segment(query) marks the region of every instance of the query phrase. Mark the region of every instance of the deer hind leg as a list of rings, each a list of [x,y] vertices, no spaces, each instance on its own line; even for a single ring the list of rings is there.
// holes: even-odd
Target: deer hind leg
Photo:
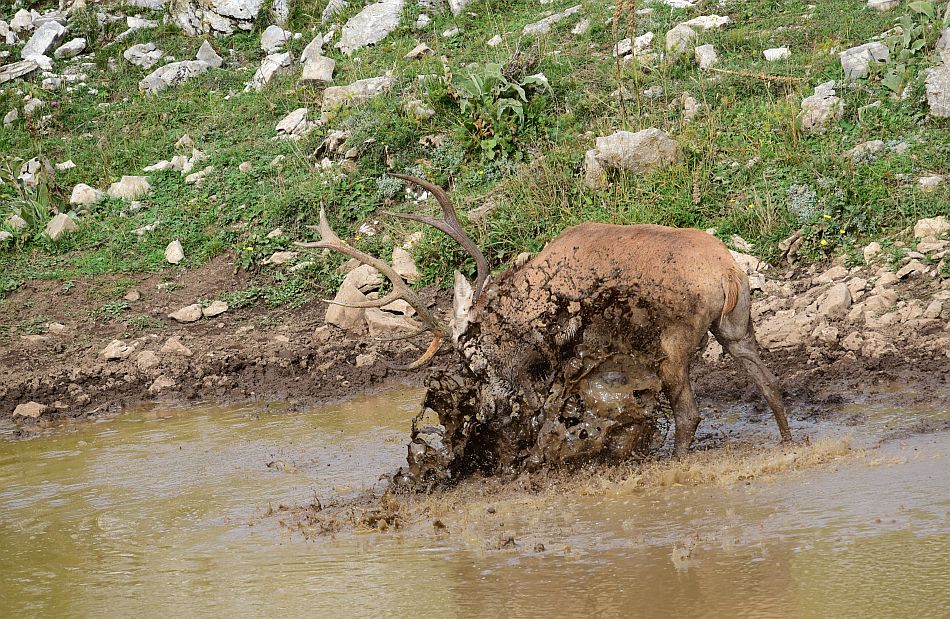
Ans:
[[[717,340],[730,355],[738,361],[751,377],[768,402],[778,426],[783,442],[790,442],[792,439],[788,424],[786,410],[782,400],[778,381],[761,359],[749,316],[749,300],[747,295],[741,295],[738,306],[731,313],[712,325],[711,329]]]
[[[664,346],[666,356],[659,365],[659,376],[662,383],[664,393],[670,402],[674,418],[675,428],[674,456],[678,458],[686,455],[692,442],[701,419],[689,378],[689,355],[676,354],[677,350],[682,351],[683,347]]]

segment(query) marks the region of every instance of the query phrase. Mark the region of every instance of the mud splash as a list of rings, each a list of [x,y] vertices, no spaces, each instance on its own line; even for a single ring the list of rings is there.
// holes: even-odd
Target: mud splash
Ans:
[[[422,393],[409,389],[303,413],[245,408],[146,409],[96,423],[74,423],[50,429],[32,440],[0,442],[0,600],[9,615],[83,616],[108,608],[116,614],[150,616],[172,613],[194,616],[288,614],[454,616],[628,615],[632,607],[643,614],[821,616],[861,613],[871,616],[924,616],[940,614],[950,548],[950,432],[886,439],[921,422],[950,419],[947,408],[850,410],[847,424],[796,420],[795,432],[812,437],[810,444],[788,451],[769,447],[773,428],[742,408],[709,414],[700,444],[717,445],[682,462],[588,469],[568,478],[523,476],[513,483],[476,479],[449,493],[404,497],[402,528],[364,536],[345,530],[304,541],[293,506],[321,501],[325,511],[359,507],[366,496],[380,496],[386,484],[378,475],[404,464],[406,432]]]

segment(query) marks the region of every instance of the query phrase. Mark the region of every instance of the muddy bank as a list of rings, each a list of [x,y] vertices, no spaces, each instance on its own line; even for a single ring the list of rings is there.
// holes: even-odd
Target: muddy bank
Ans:
[[[194,271],[171,271],[127,278],[109,277],[64,283],[51,281],[30,281],[0,302],[0,415],[10,416],[18,405],[32,401],[48,407],[42,419],[104,414],[147,401],[182,402],[212,400],[219,402],[282,401],[301,407],[371,391],[388,382],[420,384],[426,372],[392,372],[379,360],[384,357],[403,363],[417,356],[427,343],[425,335],[411,340],[381,341],[324,325],[325,303],[316,300],[293,310],[273,309],[262,304],[183,324],[168,318],[168,314],[200,300],[209,301],[252,285],[250,276],[235,272],[225,257]],[[950,378],[950,282],[935,269],[894,275],[894,267],[875,265],[850,269],[826,264],[805,269],[770,270],[763,289],[754,293],[753,316],[766,361],[780,379],[793,416],[822,415],[829,405],[873,399],[898,404],[931,398]],[[765,416],[768,410],[746,375],[712,342],[693,366],[692,374],[698,398],[706,408],[741,402]],[[102,352],[116,339],[123,345],[117,358],[105,359]],[[448,299],[428,289],[425,299],[446,308]],[[104,310],[120,301],[129,306],[114,317]],[[121,301],[130,290],[140,294],[137,301]],[[905,384],[909,388],[894,394],[893,384]]]

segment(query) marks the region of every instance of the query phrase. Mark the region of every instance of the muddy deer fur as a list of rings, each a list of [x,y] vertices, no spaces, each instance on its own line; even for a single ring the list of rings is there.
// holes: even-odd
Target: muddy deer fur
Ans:
[[[473,287],[457,272],[451,331],[433,320],[429,326],[436,336],[425,357],[430,358],[443,337],[451,335],[462,370],[436,373],[430,380],[425,408],[416,423],[408,460],[415,476],[430,476],[433,461],[453,476],[475,469],[494,471],[583,460],[600,455],[618,457],[655,446],[655,417],[660,393],[668,400],[675,425],[674,454],[686,454],[701,419],[689,379],[689,366],[709,331],[749,374],[769,403],[784,442],[791,438],[777,380],[761,360],[752,327],[748,280],[721,241],[703,231],[650,225],[581,224],[564,231],[533,258],[489,281],[487,262],[459,225],[450,201],[443,189],[415,177],[401,177],[430,191],[442,205],[445,221],[410,214],[412,219],[435,225],[453,236],[475,257],[480,275]],[[435,412],[439,431],[422,425]]]

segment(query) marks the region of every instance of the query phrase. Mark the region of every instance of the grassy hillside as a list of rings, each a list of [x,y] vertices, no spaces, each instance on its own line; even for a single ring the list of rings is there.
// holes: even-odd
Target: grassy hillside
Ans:
[[[120,54],[134,43],[153,42],[177,59],[192,59],[201,42],[166,24],[109,46],[125,23],[99,28],[92,9],[71,19],[71,36],[87,36],[91,52],[75,60],[88,63],[86,87],[45,91],[37,78],[5,84],[0,95],[0,115],[21,104],[26,92],[47,102],[48,122],[22,118],[0,132],[5,184],[0,187],[0,223],[20,204],[10,182],[23,159],[73,160],[77,167],[57,173],[39,220],[58,210],[67,213],[69,192],[79,182],[104,190],[115,180],[175,154],[174,143],[187,132],[215,169],[200,188],[187,184],[178,172],[149,173],[153,188],[140,211],[129,212],[127,200],[104,199],[78,216],[80,230],[54,243],[41,234],[43,222],[20,234],[0,245],[0,293],[33,278],[71,279],[91,275],[166,269],[162,251],[171,240],[181,239],[188,269],[230,251],[239,268],[259,269],[263,258],[297,240],[311,240],[320,203],[324,203],[338,232],[360,247],[384,255],[418,227],[385,219],[378,235],[356,234],[357,227],[381,209],[416,210],[386,169],[423,174],[449,187],[464,212],[493,202],[496,210],[469,228],[495,267],[502,269],[521,251],[535,251],[566,227],[587,220],[716,228],[721,239],[741,234],[761,257],[775,258],[778,242],[802,228],[808,258],[857,253],[871,239],[893,240],[918,218],[949,212],[950,183],[927,192],[917,186],[917,177],[950,171],[950,122],[928,117],[921,70],[933,65],[938,25],[927,21],[919,51],[905,53],[905,97],[895,97],[883,70],[845,86],[837,52],[869,41],[911,10],[908,5],[881,15],[857,0],[829,0],[813,6],[804,1],[732,0],[699,3],[690,11],[639,2],[616,11],[607,1],[585,2],[580,13],[557,24],[547,36],[521,37],[522,26],[572,4],[476,0],[462,16],[437,15],[423,31],[412,28],[421,9],[407,1],[400,28],[379,44],[345,57],[329,43],[324,52],[337,60],[335,86],[391,71],[398,81],[392,91],[364,105],[341,109],[299,142],[273,139],[277,122],[299,106],[319,117],[322,89],[298,85],[299,67],[256,94],[242,92],[264,55],[258,41],[269,20],[262,16],[255,31],[211,40],[226,64],[155,96],[141,95],[137,83],[148,71],[127,63]],[[649,127],[663,128],[680,142],[683,155],[675,165],[650,176],[616,174],[604,190],[591,190],[584,185],[583,158],[597,136]],[[612,56],[613,44],[628,33],[655,32],[654,52],[662,52],[665,32],[684,20],[711,13],[730,16],[730,26],[700,33],[698,43],[713,43],[722,58],[717,71],[700,70],[691,52],[671,61],[618,64]],[[339,258],[316,256],[313,266],[294,272],[265,266],[258,285],[235,302],[305,303],[316,291],[336,284]],[[459,103],[462,78],[485,75],[491,62],[505,66],[515,83],[524,75],[543,73],[550,86],[528,89],[521,116],[505,110],[496,91]],[[818,84],[834,79],[845,105],[844,117],[822,135],[803,134],[795,121],[801,100]],[[455,267],[473,270],[459,249],[428,229],[414,251],[426,284],[444,281]],[[304,34],[288,46],[296,58],[315,33],[328,31],[320,22],[323,1],[296,0],[288,29]],[[351,132],[345,148],[356,148],[354,164],[323,170],[315,148],[336,128]],[[863,141],[880,139],[890,147],[874,160],[856,163],[842,154]],[[682,95],[692,95],[704,108],[691,123],[683,120]],[[405,111],[405,101],[419,99],[436,113],[423,121]],[[761,51],[784,45],[792,50],[788,60],[766,63]],[[421,41],[436,52],[415,61],[403,57]],[[333,22],[340,25],[363,6],[353,1]],[[585,35],[571,33],[581,16],[592,22]],[[157,229],[140,237],[131,231],[157,221]],[[501,46],[485,45],[496,33],[504,37]],[[284,232],[272,239],[265,235],[278,226]],[[636,16],[634,10],[645,7],[653,13]],[[441,36],[455,26],[459,35]]]

